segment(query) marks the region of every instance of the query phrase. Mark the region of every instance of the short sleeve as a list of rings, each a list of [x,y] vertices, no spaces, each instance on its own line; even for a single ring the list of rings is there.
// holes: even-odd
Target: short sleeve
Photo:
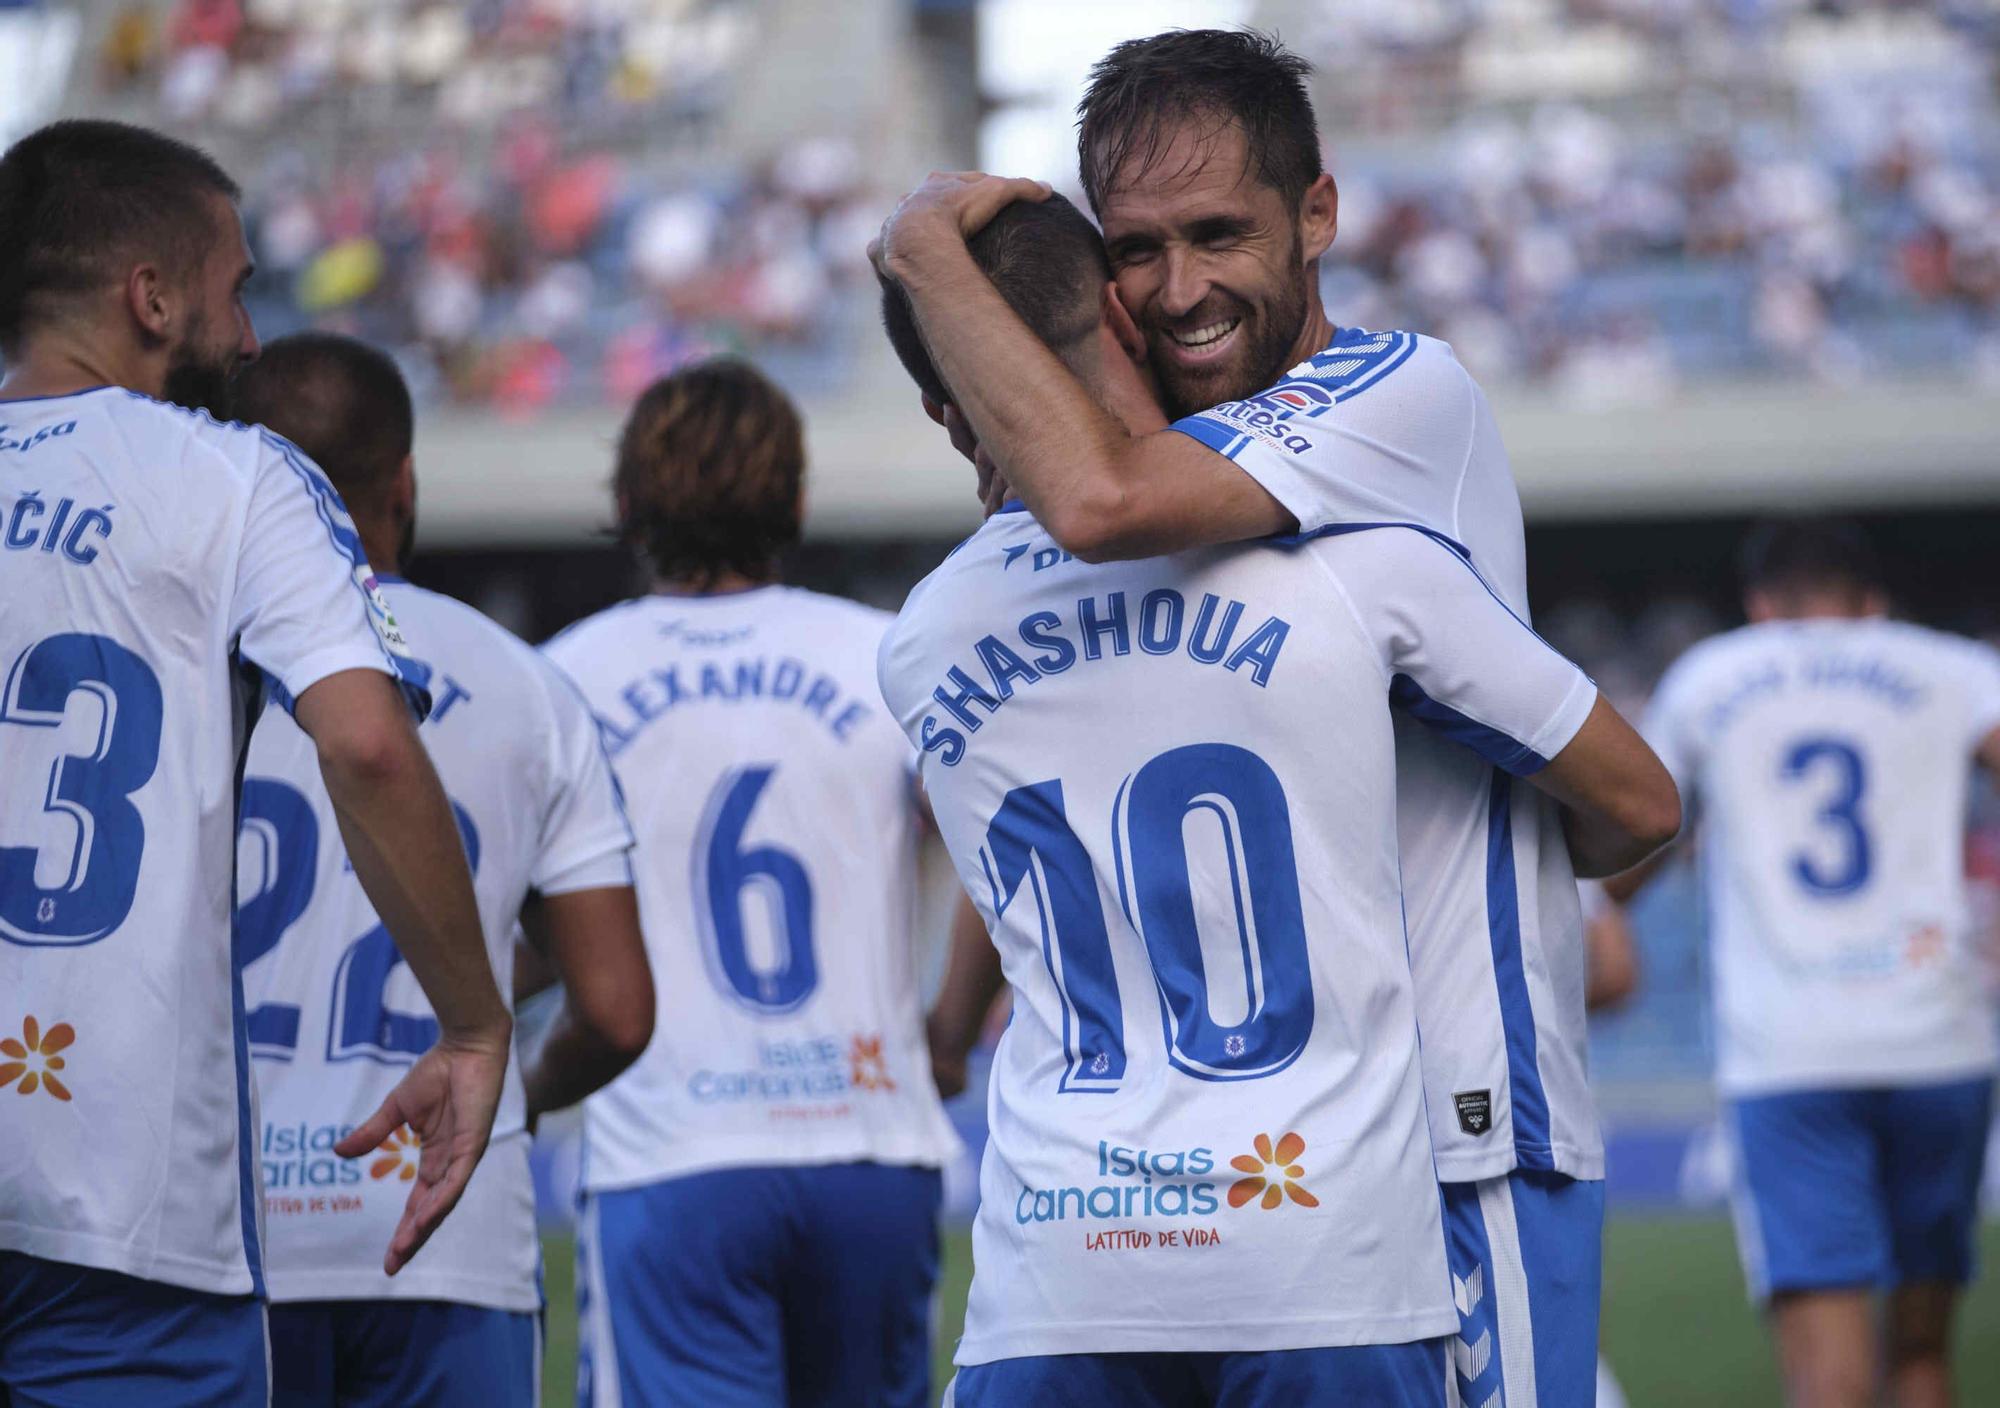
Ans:
[[[304,455],[279,438],[265,434],[244,530],[231,603],[231,631],[244,657],[261,669],[273,687],[273,695],[289,711],[300,694],[325,677],[350,669],[380,670],[398,681],[418,720],[429,714],[429,669],[412,656],[370,568],[352,521],[331,484]]]
[[[1594,706],[1598,690],[1586,674],[1542,640],[1505,605],[1458,550],[1428,533],[1401,527],[1350,533],[1322,541],[1311,549],[1328,568],[1380,657],[1394,706],[1510,773],[1526,776],[1539,771],[1575,737]]]
[[[1970,731],[1967,752],[1976,751],[1995,730],[2000,728],[2000,653],[1983,643],[1972,642],[1965,648],[1963,674],[1968,698]]]
[[[1684,798],[1693,799],[1701,763],[1701,743],[1694,726],[1695,656],[1685,655],[1668,669],[1654,690],[1643,717],[1640,732],[1671,775]]]
[[[1293,514],[1303,534],[1331,528],[1406,522],[1457,538],[1458,500],[1479,413],[1474,386],[1446,345],[1408,333],[1346,330],[1317,356],[1295,367],[1272,388],[1242,401],[1227,402],[1177,421],[1171,427],[1231,460]]]
[[[554,665],[539,659],[552,709],[550,792],[529,885],[544,896],[633,884],[629,853],[635,843],[617,780],[604,750],[597,725],[582,697]]]

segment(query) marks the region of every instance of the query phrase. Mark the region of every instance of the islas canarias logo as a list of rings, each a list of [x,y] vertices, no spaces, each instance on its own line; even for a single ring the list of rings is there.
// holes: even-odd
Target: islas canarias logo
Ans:
[[[1255,1199],[1263,1210],[1275,1210],[1287,1197],[1303,1208],[1318,1208],[1318,1199],[1299,1182],[1306,1171],[1297,1161],[1306,1149],[1305,1139],[1295,1132],[1287,1132],[1274,1143],[1268,1134],[1259,1133],[1253,1142],[1254,1155],[1238,1155],[1231,1160],[1231,1167],[1246,1176],[1233,1183],[1226,1198],[1232,1208],[1240,1208]]]
[[[44,1030],[33,1015],[24,1017],[21,1037],[0,1038],[0,1090],[12,1085],[19,1096],[30,1096],[40,1091],[62,1102],[72,1101],[71,1093],[58,1073],[65,1068],[65,1059],[61,1054],[75,1039],[74,1027],[61,1021]]]
[[[370,1178],[379,1181],[393,1177],[404,1182],[413,1181],[418,1173],[421,1156],[421,1140],[409,1127],[405,1125],[390,1134],[377,1151],[377,1156],[369,1167]]]

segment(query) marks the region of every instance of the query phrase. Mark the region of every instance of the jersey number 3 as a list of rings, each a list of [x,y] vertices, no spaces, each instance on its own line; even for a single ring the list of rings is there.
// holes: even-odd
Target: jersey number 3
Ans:
[[[98,634],[59,634],[30,645],[10,666],[0,700],[0,789],[41,782],[40,815],[27,834],[40,844],[0,844],[0,937],[25,946],[77,946],[100,941],[125,922],[136,897],[145,838],[143,820],[131,797],[151,779],[158,764],[163,721],[162,691],[155,672],[134,652]],[[90,695],[98,706],[69,731],[63,727],[75,695]],[[5,815],[13,795],[0,795],[0,815]],[[21,765],[24,754],[47,769]]]
[[[1798,785],[1810,779],[1829,790],[1815,820],[1834,843],[1817,851],[1800,850],[1791,859],[1792,872],[1802,887],[1813,894],[1831,899],[1850,895],[1867,885],[1872,869],[1872,847],[1860,813],[1867,777],[1862,755],[1852,743],[1835,737],[1815,736],[1798,740],[1786,752],[1780,773],[1785,781]]]

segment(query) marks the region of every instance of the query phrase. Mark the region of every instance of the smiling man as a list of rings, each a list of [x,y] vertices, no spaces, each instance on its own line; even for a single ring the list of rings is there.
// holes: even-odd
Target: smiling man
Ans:
[[[1124,559],[1285,533],[1336,533],[1367,524],[1411,523],[1452,542],[1518,617],[1528,614],[1519,495],[1485,397],[1444,344],[1415,334],[1336,328],[1321,305],[1317,267],[1337,231],[1337,187],[1322,167],[1303,61],[1256,33],[1192,30],[1120,44],[1097,66],[1080,108],[1080,174],[1110,251],[1110,313],[1141,343],[1173,422],[1156,430],[1120,422],[1014,316],[965,243],[1009,201],[1044,198],[1043,185],[968,174],[936,177],[906,199],[884,228],[877,265],[907,293],[951,405],[936,408],[964,449],[974,443],[1059,546],[1089,561]],[[1588,1404],[1594,1379],[1603,1153],[1584,1073],[1584,949],[1573,874],[1602,872],[1608,862],[1556,808],[1465,747],[1411,726],[1440,717],[1433,701],[1404,687],[1397,729],[1397,822],[1424,1082],[1462,1328],[1458,1364],[1468,1402]]]

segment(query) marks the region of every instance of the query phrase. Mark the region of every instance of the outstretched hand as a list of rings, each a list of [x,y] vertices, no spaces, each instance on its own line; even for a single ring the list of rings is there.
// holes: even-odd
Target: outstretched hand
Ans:
[[[870,259],[882,277],[896,281],[910,260],[943,242],[964,243],[1008,205],[1018,200],[1043,201],[1052,193],[1048,183],[1031,179],[999,177],[971,171],[931,173],[924,183],[903,197],[868,248]]]
[[[371,1117],[334,1146],[335,1154],[354,1159],[377,1149],[406,1125],[420,1146],[420,1158],[409,1198],[385,1256],[384,1271],[393,1276],[411,1259],[456,1205],[487,1146],[510,1053],[504,1032],[497,1044],[444,1039],[423,1054]]]

